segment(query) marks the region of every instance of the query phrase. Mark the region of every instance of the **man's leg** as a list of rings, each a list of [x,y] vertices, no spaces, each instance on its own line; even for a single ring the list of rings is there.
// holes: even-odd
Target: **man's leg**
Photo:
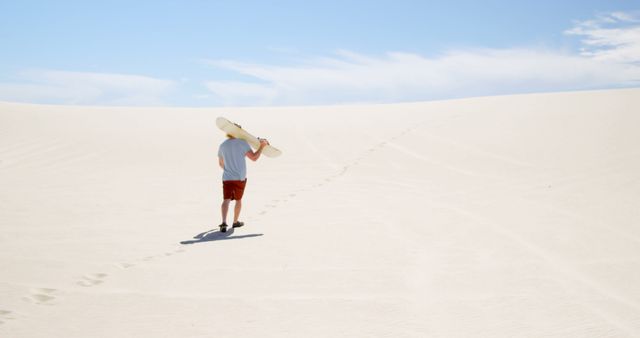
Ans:
[[[229,205],[231,201],[230,199],[225,199],[221,205],[222,219],[223,224],[226,224],[227,215],[228,213]]]
[[[242,206],[242,200],[236,200],[234,210],[234,224],[238,222],[238,221]]]

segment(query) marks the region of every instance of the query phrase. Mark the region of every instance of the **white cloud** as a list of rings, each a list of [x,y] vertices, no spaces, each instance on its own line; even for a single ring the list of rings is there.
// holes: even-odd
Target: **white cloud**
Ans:
[[[375,56],[365,55],[344,50],[327,57],[317,57],[302,59],[296,65],[279,65],[239,62],[231,60],[208,60],[209,65],[253,78],[256,81],[230,82],[209,81],[205,86],[226,104],[262,105],[321,104],[365,102],[398,102],[487,95],[636,86],[640,84],[640,49],[640,26],[637,19],[630,13],[617,12],[588,21],[579,22],[567,34],[587,36],[583,42],[586,48],[581,54],[531,48],[453,50],[436,56],[425,56],[411,53],[393,52]],[[621,25],[625,27],[603,29],[603,25]]]
[[[599,16],[595,19],[577,22],[573,28],[564,33],[571,35],[582,36],[584,47],[582,50],[582,55],[599,60],[606,61],[640,63],[640,18],[631,13],[615,12]]]
[[[607,62],[558,52],[529,49],[484,49],[482,50],[452,51],[437,57],[428,57],[407,53],[390,53],[375,57],[342,51],[332,57],[308,60],[297,66],[282,66],[244,63],[231,61],[210,61],[213,65],[258,79],[261,83],[239,82],[207,82],[208,89],[228,104],[315,104],[357,102],[396,102],[524,92],[569,90],[640,84],[640,67],[630,64]]]
[[[0,83],[0,100],[36,103],[71,104],[127,105],[159,105],[163,103],[163,99],[174,85],[172,81],[137,75],[46,70],[29,70],[21,74],[22,82],[12,83]]]
[[[265,105],[270,105],[277,94],[277,89],[269,85],[258,84],[235,81],[209,81],[204,84],[212,92],[226,105],[240,105],[244,104],[248,101],[250,101],[254,104]]]

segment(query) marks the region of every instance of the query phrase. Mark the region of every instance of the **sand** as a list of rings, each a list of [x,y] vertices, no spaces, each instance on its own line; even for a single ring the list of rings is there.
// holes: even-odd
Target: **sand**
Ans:
[[[0,103],[0,337],[640,337],[640,89],[625,89],[568,93],[536,94],[386,105],[248,108],[152,108],[53,106]],[[217,165],[217,148],[225,136],[214,126],[217,115],[237,121],[255,135],[267,138],[284,153],[279,159],[265,158],[248,165],[249,176],[242,218],[247,226],[223,234],[212,230],[220,223],[221,172]]]

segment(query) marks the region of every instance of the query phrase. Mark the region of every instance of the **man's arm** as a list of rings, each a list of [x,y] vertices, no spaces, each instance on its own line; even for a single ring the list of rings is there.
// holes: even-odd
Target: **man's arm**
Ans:
[[[253,161],[257,161],[259,159],[264,148],[265,146],[269,144],[267,140],[261,139],[260,142],[260,146],[256,152],[254,152],[251,150],[249,150],[246,154],[247,157]]]
[[[224,168],[224,160],[220,155],[219,157],[219,165],[223,170]]]

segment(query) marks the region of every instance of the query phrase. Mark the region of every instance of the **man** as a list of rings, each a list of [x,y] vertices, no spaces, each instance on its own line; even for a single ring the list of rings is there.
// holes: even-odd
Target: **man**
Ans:
[[[219,164],[223,171],[223,202],[221,207],[222,217],[222,223],[219,227],[221,232],[226,232],[227,226],[226,220],[229,207],[231,201],[235,200],[233,228],[244,226],[244,223],[239,221],[240,212],[242,207],[242,199],[246,184],[246,156],[254,162],[259,159],[264,148],[269,143],[265,140],[260,140],[260,145],[258,150],[254,152],[245,140],[235,138],[231,135],[227,135],[228,139],[220,145],[218,153]]]

